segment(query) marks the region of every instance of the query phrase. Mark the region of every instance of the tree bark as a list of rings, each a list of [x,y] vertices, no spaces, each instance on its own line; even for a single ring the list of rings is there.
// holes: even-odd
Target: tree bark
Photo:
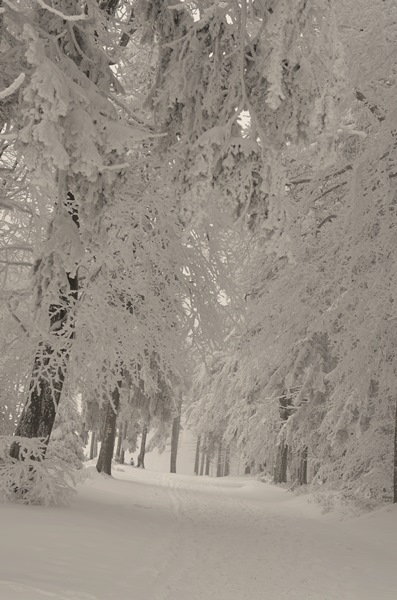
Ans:
[[[220,442],[218,448],[217,467],[216,477],[222,477],[224,473],[223,466],[223,451],[222,442]]]
[[[137,461],[137,467],[145,469],[144,459],[145,460],[146,445],[147,431],[147,426],[145,425],[143,426],[140,452]]]
[[[200,454],[200,450],[201,436],[198,436],[197,439],[195,457],[194,470],[194,474],[197,475],[199,475],[199,470]]]
[[[180,429],[181,416],[180,411],[180,404],[179,407],[179,413],[173,420],[172,426],[171,441],[171,445],[170,468],[170,473],[176,473],[176,467],[178,448]]]
[[[107,409],[103,437],[100,451],[96,467],[98,472],[103,472],[111,476],[111,469],[116,432],[116,427],[117,415],[120,399],[119,390],[116,386],[112,394],[112,402],[109,401]]]

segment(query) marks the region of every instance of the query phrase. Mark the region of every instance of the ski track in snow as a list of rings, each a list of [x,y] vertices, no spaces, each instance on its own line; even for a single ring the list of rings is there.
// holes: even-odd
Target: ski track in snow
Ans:
[[[46,509],[13,505],[0,505],[0,600],[324,600],[395,600],[397,585],[395,562],[397,547],[396,511],[392,508],[358,518],[341,520],[337,513],[324,517],[317,506],[281,489],[246,478],[198,478],[143,471],[127,467],[114,470],[115,479],[95,475],[82,488],[73,506],[65,509]]]

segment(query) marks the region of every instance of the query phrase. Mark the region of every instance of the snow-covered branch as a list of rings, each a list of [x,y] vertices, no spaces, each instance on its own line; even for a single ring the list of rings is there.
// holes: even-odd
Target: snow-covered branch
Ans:
[[[0,100],[3,100],[16,92],[22,84],[25,79],[25,73],[20,73],[20,75],[16,78],[12,84],[0,92]]]
[[[45,3],[44,0],[36,0],[37,3],[44,9],[61,18],[66,21],[74,21],[72,22],[78,21],[87,20],[88,16],[86,14],[74,15],[67,15]]]

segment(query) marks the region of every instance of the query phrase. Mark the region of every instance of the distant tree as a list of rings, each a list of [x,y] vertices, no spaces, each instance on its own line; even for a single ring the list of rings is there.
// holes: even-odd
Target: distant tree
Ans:
[[[97,455],[97,445],[96,432],[93,430],[91,433],[90,447],[89,454],[89,460],[93,460]]]
[[[141,440],[140,447],[140,451],[138,455],[137,462],[137,467],[144,469],[145,469],[145,464],[146,442],[148,429],[146,424],[144,424],[142,428]]]
[[[201,437],[199,434],[197,437],[195,454],[194,473],[195,475],[199,475],[200,452],[201,438]]]
[[[178,414],[174,417],[172,422],[171,439],[170,467],[170,473],[176,473],[177,456],[178,452],[179,438],[181,426],[181,407],[183,403],[179,402],[178,407]]]

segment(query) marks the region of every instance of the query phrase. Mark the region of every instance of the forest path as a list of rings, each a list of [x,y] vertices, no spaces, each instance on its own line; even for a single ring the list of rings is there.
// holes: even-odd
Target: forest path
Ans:
[[[177,543],[171,547],[167,569],[158,578],[160,585],[148,596],[148,600],[373,600],[395,600],[397,585],[394,562],[396,555],[390,550],[390,542],[397,548],[391,532],[386,544],[376,527],[371,531],[366,518],[340,521],[335,514],[324,518],[318,505],[310,505],[305,497],[297,497],[281,489],[252,480],[236,479],[204,480],[164,475],[164,485],[168,486],[177,524]]]
[[[397,512],[393,507],[355,519],[342,520],[335,514],[323,517],[318,506],[281,489],[245,478],[198,478],[145,471],[126,466],[114,468],[115,479],[96,475],[80,488],[78,497],[71,507],[65,509],[0,505],[0,600],[375,600],[392,600],[396,599],[397,577],[395,562],[397,547]]]

